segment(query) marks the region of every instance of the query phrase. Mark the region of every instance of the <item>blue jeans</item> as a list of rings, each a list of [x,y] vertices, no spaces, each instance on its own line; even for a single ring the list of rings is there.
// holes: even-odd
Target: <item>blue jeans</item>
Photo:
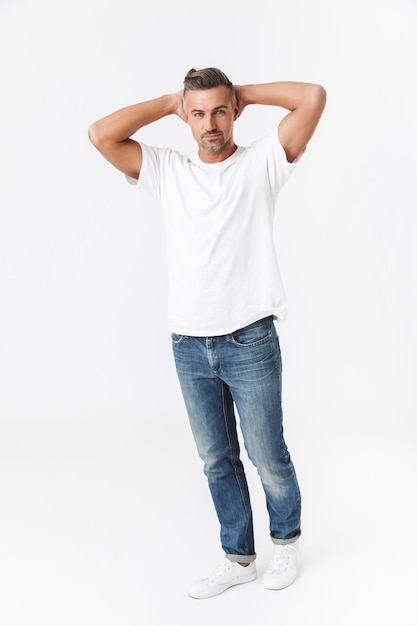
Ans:
[[[249,458],[256,467],[265,493],[270,523],[270,532],[273,543],[291,543],[300,535],[301,498],[295,471],[283,435],[281,396],[281,358],[278,338],[272,317],[267,317],[231,334],[213,337],[195,337],[172,334],[173,351],[180,384],[197,449],[202,460],[221,529],[221,541],[224,552],[231,561],[250,562],[255,559],[255,552],[251,503],[244,468],[240,458],[235,412],[236,406],[244,443]]]

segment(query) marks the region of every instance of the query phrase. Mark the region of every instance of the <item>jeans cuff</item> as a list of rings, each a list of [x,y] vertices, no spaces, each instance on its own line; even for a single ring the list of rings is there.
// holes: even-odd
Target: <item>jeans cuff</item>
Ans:
[[[276,538],[271,535],[271,539],[274,544],[279,545],[284,545],[294,543],[298,540],[301,534],[301,532],[298,533],[298,534],[291,538],[286,539],[282,539]]]
[[[226,558],[230,560],[231,562],[236,563],[234,562],[245,563],[249,563],[253,562],[256,558],[256,554],[250,555],[243,555],[229,554],[225,554]]]

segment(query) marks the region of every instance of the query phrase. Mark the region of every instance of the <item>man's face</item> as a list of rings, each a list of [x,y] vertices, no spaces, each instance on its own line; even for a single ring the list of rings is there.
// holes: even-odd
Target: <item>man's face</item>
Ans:
[[[233,123],[237,114],[237,109],[229,89],[223,85],[211,89],[188,91],[185,100],[185,107],[188,121],[194,138],[199,146],[199,154],[203,161],[219,161],[228,157],[235,149],[233,138]]]

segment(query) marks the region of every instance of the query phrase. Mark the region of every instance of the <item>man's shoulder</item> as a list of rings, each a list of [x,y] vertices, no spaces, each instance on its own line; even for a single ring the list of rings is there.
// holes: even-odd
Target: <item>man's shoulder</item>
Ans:
[[[165,147],[154,145],[145,144],[141,143],[144,160],[152,162],[162,169],[167,168],[187,166],[192,160],[192,154],[188,154],[177,149],[169,147]]]

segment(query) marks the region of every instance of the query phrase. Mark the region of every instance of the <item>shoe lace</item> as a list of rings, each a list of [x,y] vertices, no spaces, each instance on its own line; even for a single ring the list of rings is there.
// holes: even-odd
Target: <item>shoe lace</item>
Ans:
[[[232,566],[232,564],[230,560],[226,558],[225,560],[218,565],[216,567],[213,571],[209,578],[210,582],[212,582],[223,576],[223,574],[224,574],[229,571]]]
[[[269,568],[270,572],[281,573],[287,569],[290,556],[291,552],[295,549],[289,544],[283,545],[275,545],[272,559]]]

